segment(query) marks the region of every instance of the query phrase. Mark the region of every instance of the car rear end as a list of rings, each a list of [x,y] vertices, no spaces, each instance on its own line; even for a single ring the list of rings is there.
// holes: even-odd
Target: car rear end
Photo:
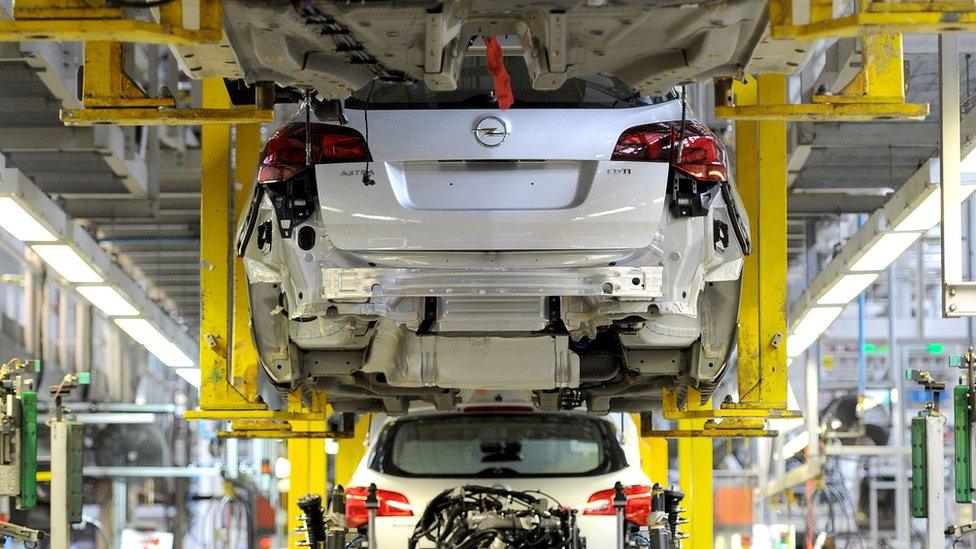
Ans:
[[[544,408],[559,409],[563,390],[576,391],[568,403],[584,402],[597,412],[630,407],[647,409],[646,399],[662,385],[691,384],[708,394],[723,372],[733,348],[741,261],[748,248],[748,229],[737,205],[723,145],[710,131],[690,120],[677,97],[644,98],[609,77],[574,78],[558,91],[542,92],[518,85],[513,108],[501,112],[492,101],[492,79],[476,64],[454,92],[431,92],[419,84],[375,82],[346,101],[347,124],[289,124],[269,139],[259,172],[257,193],[239,240],[252,288],[252,310],[285,310],[289,321],[256,315],[255,337],[266,369],[279,384],[312,375],[338,402],[364,394],[388,412],[403,410],[421,386],[455,390],[480,388],[549,391]],[[315,375],[296,358],[291,344],[304,352],[351,352],[353,368]],[[524,64],[508,63],[514,81],[526,80]],[[661,349],[676,349],[684,355],[661,355]]]
[[[640,467],[637,430],[629,416],[600,418],[570,412],[550,413],[483,410],[473,413],[429,413],[388,421],[373,440],[370,450],[357,469],[347,490],[347,518],[351,529],[365,525],[367,515],[364,505],[367,485],[376,483],[381,504],[377,519],[378,547],[393,549],[405,548],[421,515],[429,502],[442,491],[464,485],[494,486],[519,491],[528,491],[579,511],[578,524],[589,548],[611,547],[614,541],[616,524],[612,504],[613,486],[618,481],[627,487],[628,501],[626,512],[629,520],[646,522],[650,504],[650,482]],[[424,538],[416,547],[425,549],[436,547],[434,542]]]

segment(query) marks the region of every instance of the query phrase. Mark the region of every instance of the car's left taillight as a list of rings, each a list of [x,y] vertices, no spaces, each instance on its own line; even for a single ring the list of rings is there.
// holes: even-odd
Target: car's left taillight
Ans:
[[[729,171],[726,154],[723,144],[706,126],[693,122],[668,122],[648,124],[627,129],[619,138],[610,160],[628,161],[669,162],[677,170],[696,180],[716,182],[727,181]],[[678,139],[683,127],[683,139]],[[680,142],[680,149],[676,149]]]
[[[413,516],[412,507],[407,497],[400,493],[388,490],[376,489],[379,506],[376,512],[376,517],[408,517]],[[368,491],[367,487],[351,487],[346,489],[346,519],[348,528],[354,529],[368,522],[368,512],[365,505]]]
[[[257,178],[257,183],[268,183],[286,180],[306,166],[306,135],[311,135],[311,164],[321,164],[351,162],[366,162],[372,160],[366,141],[358,131],[348,127],[331,124],[313,123],[307,129],[305,123],[297,122],[287,124],[278,129],[267,142],[262,152]]]
[[[639,525],[646,525],[651,509],[651,487],[643,485],[631,485],[622,488],[627,500],[624,510],[624,515],[627,521]],[[583,508],[583,515],[600,516],[615,515],[616,512],[613,505],[614,489],[610,488],[593,493]]]

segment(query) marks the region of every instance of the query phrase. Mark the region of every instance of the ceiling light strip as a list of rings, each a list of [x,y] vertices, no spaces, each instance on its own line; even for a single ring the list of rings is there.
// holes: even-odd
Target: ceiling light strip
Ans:
[[[939,159],[931,159],[914,173],[902,187],[890,197],[883,208],[873,213],[842,247],[827,266],[819,272],[800,297],[790,313],[791,322],[787,346],[787,355],[791,359],[802,353],[826,331],[847,305],[876,280],[880,272],[885,270],[926,233],[938,224],[940,218],[939,171]],[[962,173],[963,192],[962,199],[968,198],[976,189],[976,140],[965,142],[962,153],[966,154],[962,162],[971,173]],[[963,135],[976,135],[976,110],[963,120]]]
[[[79,285],[74,288],[86,299],[109,317],[131,317],[115,319],[117,324],[151,353],[167,365],[174,367],[193,367],[198,352],[197,342],[148,296],[145,290],[120,268],[83,227],[69,217],[19,170],[11,168],[0,169],[0,216],[5,214],[18,223],[2,221],[0,227],[27,245],[67,282]]]

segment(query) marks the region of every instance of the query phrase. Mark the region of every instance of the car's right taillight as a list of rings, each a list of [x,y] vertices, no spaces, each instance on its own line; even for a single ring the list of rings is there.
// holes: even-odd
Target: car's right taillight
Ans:
[[[694,122],[684,124],[683,139],[678,137],[682,127],[680,121],[648,124],[629,128],[620,136],[614,150],[611,160],[622,161],[670,162],[675,169],[697,180],[704,181],[720,182],[728,180],[728,167],[725,148],[719,139],[706,127]],[[680,142],[680,150],[674,150]]]
[[[330,124],[312,123],[307,129],[305,123],[297,122],[287,124],[278,129],[270,138],[263,149],[257,179],[257,183],[268,183],[286,180],[306,166],[306,135],[311,135],[311,164],[319,164],[350,162],[366,162],[372,160],[365,140],[357,130],[348,127]]]
[[[651,509],[651,487],[643,485],[632,485],[622,488],[627,500],[624,510],[624,515],[627,521],[639,525],[646,525]],[[600,516],[615,515],[616,512],[613,505],[614,489],[610,488],[593,493],[583,508],[583,515],[591,515]]]
[[[406,517],[413,516],[412,507],[407,497],[400,493],[387,490],[377,489],[376,493],[379,505],[376,513],[376,517]],[[368,522],[368,511],[365,504],[369,488],[363,487],[351,487],[346,489],[346,519],[348,528],[354,529]]]

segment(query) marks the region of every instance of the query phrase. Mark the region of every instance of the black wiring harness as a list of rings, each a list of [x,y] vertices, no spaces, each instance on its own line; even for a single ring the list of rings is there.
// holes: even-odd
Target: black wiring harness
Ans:
[[[402,72],[388,69],[366,50],[363,44],[352,35],[350,29],[331,16],[323,12],[313,5],[312,0],[293,0],[293,5],[304,24],[313,27],[320,36],[329,38],[333,41],[335,53],[339,54],[346,58],[348,64],[362,66],[379,79],[387,81],[402,81],[406,79]]]
[[[408,543],[408,549],[415,549],[421,540],[433,541],[437,547],[457,549],[477,549],[501,546],[512,549],[530,548],[575,549],[582,547],[576,522],[576,512],[564,508],[552,498],[537,492],[512,491],[501,488],[468,485],[446,490],[434,498],[426,508]]]

